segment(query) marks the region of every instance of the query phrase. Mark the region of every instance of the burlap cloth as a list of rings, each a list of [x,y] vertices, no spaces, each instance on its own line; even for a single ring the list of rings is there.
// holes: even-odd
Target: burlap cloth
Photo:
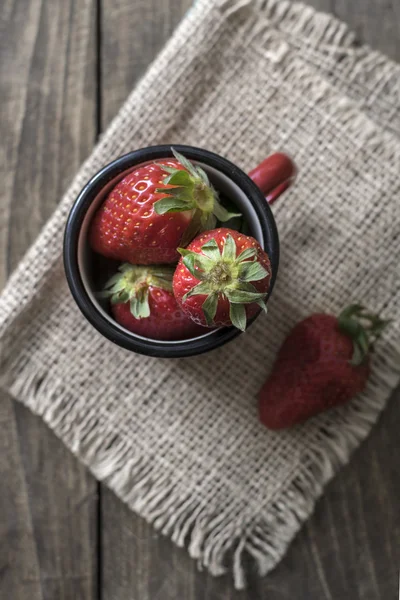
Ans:
[[[190,11],[167,46],[134,91],[62,199],[60,206],[7,285],[0,302],[1,385],[43,419],[79,458],[126,503],[179,545],[186,544],[190,553],[215,575],[232,568],[237,588],[244,585],[243,558],[252,557],[263,575],[277,563],[329,480],[373,426],[400,374],[398,347],[400,308],[399,244],[400,226],[400,67],[367,48],[358,46],[344,24],[304,6],[279,1],[199,0]],[[66,288],[61,257],[65,218],[81,186],[103,165],[126,151],[158,143],[185,143],[209,148],[249,170],[272,151],[283,150],[295,157],[301,172],[296,186],[273,207],[281,237],[282,257],[277,285],[269,305],[269,316],[260,318],[247,334],[207,356],[174,361],[148,358],[124,351],[101,337],[82,317]],[[255,396],[286,333],[297,320],[314,311],[335,311],[357,299],[394,320],[377,348],[367,391],[345,408],[332,411],[289,431],[270,433],[258,423]]]

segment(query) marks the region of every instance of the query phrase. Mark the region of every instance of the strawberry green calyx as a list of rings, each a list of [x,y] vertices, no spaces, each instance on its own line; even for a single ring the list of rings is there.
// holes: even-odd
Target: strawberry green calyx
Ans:
[[[359,304],[353,304],[343,310],[338,317],[338,324],[339,330],[349,336],[353,343],[353,355],[350,363],[355,366],[361,365],[367,358],[372,349],[374,343],[379,337],[390,321],[384,320],[378,316],[367,312],[363,306]]]
[[[201,253],[195,252],[182,248],[178,249],[182,256],[183,263],[189,271],[200,282],[183,296],[184,303],[190,296],[203,295],[207,297],[201,306],[208,326],[212,326],[215,318],[220,297],[225,298],[229,301],[229,316],[233,325],[243,331],[246,327],[246,305],[256,303],[266,311],[265,299],[268,293],[258,291],[252,282],[260,281],[269,276],[268,271],[257,261],[257,248],[247,248],[236,257],[236,243],[229,233],[220,248],[217,242],[213,237],[201,247]]]
[[[157,287],[172,292],[172,280],[174,269],[162,266],[136,266],[126,263],[119,266],[119,271],[107,281],[104,291],[99,296],[109,298],[112,304],[130,303],[130,310],[132,315],[137,319],[146,318],[150,316],[149,296],[149,287]]]
[[[171,185],[175,187],[159,188],[155,191],[169,196],[154,203],[154,211],[160,215],[173,212],[194,211],[192,219],[194,235],[200,230],[213,229],[217,220],[225,222],[234,217],[242,216],[238,213],[230,213],[220,204],[216,190],[212,186],[206,173],[200,166],[193,164],[181,154],[171,148],[174,156],[179,163],[183,166],[185,170],[179,169],[166,165],[161,165],[162,169],[168,174],[163,181],[164,185]]]

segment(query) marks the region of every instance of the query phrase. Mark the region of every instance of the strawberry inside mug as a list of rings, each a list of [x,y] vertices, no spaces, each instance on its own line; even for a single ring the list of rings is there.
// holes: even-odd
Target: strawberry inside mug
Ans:
[[[80,191],[69,213],[65,229],[63,254],[66,278],[73,297],[78,307],[89,322],[104,336],[118,345],[131,351],[152,356],[171,358],[194,356],[219,347],[238,336],[243,325],[243,310],[234,306],[229,318],[235,320],[235,327],[223,326],[215,328],[203,327],[204,332],[185,339],[157,339],[153,333],[148,337],[117,322],[113,313],[110,295],[107,299],[98,295],[103,291],[115,293],[115,282],[107,287],[110,278],[117,276],[126,261],[119,257],[99,258],[90,244],[90,227],[97,212],[115,186],[128,175],[145,165],[172,159],[172,150],[170,145],[160,145],[134,150],[112,161],[97,172]],[[275,154],[266,159],[248,175],[227,159],[208,150],[191,146],[177,145],[175,149],[202,171],[218,194],[221,209],[242,214],[243,226],[248,228],[248,232],[267,254],[270,261],[269,297],[273,289],[279,265],[279,238],[274,218],[269,203],[287,188],[295,173],[295,166],[287,155]],[[228,268],[215,264],[226,259],[224,248],[220,246],[220,257],[214,255],[209,262],[203,256],[182,256],[182,251],[186,250],[181,241],[176,258],[181,257],[186,269],[199,268],[201,273],[198,283],[213,287],[203,298],[208,300],[206,307],[209,321],[220,316],[215,293],[218,287],[227,289],[230,305],[255,299],[251,287],[257,274],[252,266],[248,271],[248,265],[239,265],[243,258],[237,263],[230,256]],[[143,319],[147,309],[143,291],[134,300],[133,311]],[[199,185],[196,189],[196,198],[199,202],[199,207],[208,212],[210,196]],[[232,275],[238,274],[241,270],[240,298],[235,290],[229,289]],[[143,274],[136,271],[132,274],[134,289],[143,278]],[[193,282],[195,288],[193,301],[199,302],[201,288],[197,282]],[[230,254],[231,243],[226,236],[221,241],[226,248],[225,253]],[[187,202],[185,194],[176,199],[174,192],[171,199],[175,205],[177,200]],[[213,254],[213,250],[208,247],[195,252],[203,255],[209,253]],[[164,201],[160,213],[167,212],[168,206]],[[248,327],[257,316],[246,319]],[[227,222],[224,226],[234,227],[235,223]],[[182,214],[191,207],[182,206]],[[261,306],[264,298],[256,297]],[[119,219],[121,213],[114,215]]]
[[[86,263],[91,289],[102,310],[120,326],[134,334],[161,341],[182,340],[209,334],[209,328],[234,325],[243,331],[246,326],[246,312],[236,303],[231,305],[224,322],[192,318],[193,309],[186,311],[182,301],[176,302],[172,285],[172,276],[179,256],[177,245],[185,246],[200,232],[212,230],[217,237],[222,224],[229,231],[242,233],[244,239],[253,231],[246,215],[248,210],[240,190],[207,165],[189,162],[179,153],[179,160],[167,159],[140,165],[122,176],[118,182],[104,190],[87,232]],[[192,180],[200,182],[198,196],[209,200],[209,209],[203,213],[190,203],[193,192]],[[232,290],[221,288],[221,294],[213,293],[210,298],[221,306],[215,308],[215,313],[221,314],[221,307],[228,302],[226,294],[235,294]],[[248,279],[243,285],[253,288],[248,297],[257,292]],[[228,262],[221,250],[220,261],[223,267]],[[263,307],[266,293],[256,298]],[[176,232],[186,224],[186,231],[180,237]],[[172,244],[168,225],[174,225]],[[251,316],[260,310],[253,302]],[[200,298],[202,305],[210,294]],[[213,198],[217,205],[213,214]],[[265,271],[264,276],[269,279],[270,274]],[[237,248],[234,255],[241,253]],[[252,256],[249,261],[257,260]]]

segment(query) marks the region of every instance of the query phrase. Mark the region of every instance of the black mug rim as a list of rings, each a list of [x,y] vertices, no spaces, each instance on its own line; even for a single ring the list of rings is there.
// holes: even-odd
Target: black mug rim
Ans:
[[[169,345],[158,341],[140,338],[115,326],[99,312],[86,291],[80,272],[78,260],[78,242],[82,225],[87,211],[91,204],[103,187],[117,176],[138,164],[153,160],[172,156],[171,145],[157,145],[132,151],[115,159],[100,170],[87,182],[76,199],[68,217],[65,229],[63,255],[66,278],[73,297],[84,316],[102,335],[123,348],[146,355],[167,358],[187,357],[204,353],[217,348],[232,340],[241,333],[238,329],[231,327],[219,329],[206,336],[185,340]],[[256,213],[264,239],[259,241],[267,248],[271,263],[272,274],[268,300],[271,295],[276,278],[279,262],[279,237],[274,217],[270,207],[261,191],[248,175],[233,163],[215,153],[204,149],[186,145],[173,144],[173,148],[185,155],[188,159],[202,162],[222,172],[241,188],[251,203]],[[248,323],[249,327],[258,315]]]

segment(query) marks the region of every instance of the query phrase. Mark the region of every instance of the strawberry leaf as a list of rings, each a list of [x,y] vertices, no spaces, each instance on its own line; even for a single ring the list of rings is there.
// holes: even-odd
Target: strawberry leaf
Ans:
[[[207,242],[201,248],[202,253],[209,258],[213,260],[219,260],[221,256],[219,248],[217,243],[215,239],[211,239]]]
[[[361,324],[357,320],[342,313],[339,317],[338,320],[339,329],[343,332],[350,336],[352,339],[356,339],[359,335],[362,328]]]
[[[181,186],[188,187],[193,185],[191,178],[187,171],[181,170],[174,170],[176,171],[165,178],[163,183],[166,184]]]
[[[241,216],[241,213],[232,213],[226,210],[220,203],[217,199],[218,198],[214,198],[214,205],[213,212],[219,221],[224,222],[228,221],[232,218]]]
[[[150,308],[148,298],[148,290],[145,291],[134,296],[130,301],[130,310],[132,315],[137,319],[146,318],[150,316]]]
[[[121,276],[120,272],[118,272],[108,279],[108,280],[105,285],[105,288],[112,288],[115,284],[119,282],[121,278]]]
[[[237,262],[242,262],[251,258],[253,258],[258,254],[257,249],[253,248],[248,248],[241,252],[237,258]]]
[[[172,275],[171,277],[167,276],[157,276],[155,273],[150,276],[149,281],[149,286],[156,287],[172,292],[173,291],[172,280]]]
[[[150,269],[149,267],[149,269],[151,277],[157,277],[155,278],[165,279],[168,281],[172,282],[172,279],[175,271],[175,267],[170,267],[166,265],[163,265],[159,266],[155,266]]]
[[[233,325],[240,330],[244,332],[246,328],[246,312],[245,307],[241,304],[230,304],[230,319]]]
[[[191,275],[197,278],[198,278],[199,273],[196,269],[196,255],[193,253],[188,253],[190,254],[186,254],[183,258],[183,263],[185,266],[189,271]]]
[[[190,252],[183,257],[183,263],[192,275],[198,279],[203,280],[205,271],[209,270],[210,266],[210,261],[207,257],[198,255],[195,253]]]
[[[369,341],[368,336],[365,330],[361,329],[357,337],[356,343],[364,354],[365,355],[368,353],[369,349]]]
[[[244,282],[257,281],[264,279],[268,276],[268,272],[260,263],[256,262],[241,262],[239,268],[239,279]]]
[[[202,270],[204,272],[208,272],[212,269],[213,265],[213,263],[210,258],[204,255],[200,254],[196,254],[195,263],[196,261],[196,266]]]
[[[208,282],[202,281],[202,282],[198,284],[186,293],[183,297],[183,301],[186,301],[186,299],[194,295],[209,295],[211,292]]]
[[[175,187],[171,188],[157,188],[156,191],[157,193],[162,194],[166,196],[170,196],[175,199],[181,202],[184,202],[190,205],[191,208],[194,207],[194,202],[189,191],[184,187]],[[159,202],[162,200],[158,201]]]
[[[192,206],[187,202],[175,197],[171,198],[165,198],[158,201],[154,203],[154,209],[157,214],[162,215],[167,213],[176,212],[183,212],[192,209]]]
[[[354,366],[358,366],[362,364],[365,358],[365,354],[364,353],[358,344],[354,343],[353,348],[353,353],[352,357],[350,361],[350,364]]]
[[[340,314],[337,320],[341,320],[345,321],[355,316],[359,316],[364,310],[364,307],[360,304],[352,304],[344,309]]]
[[[159,166],[166,172],[170,174],[172,174],[176,173],[177,170],[176,167],[172,167],[168,165],[158,164],[160,163],[154,163],[157,167]]]
[[[202,309],[208,325],[211,326],[213,323],[217,308],[218,302],[218,293],[211,293],[207,298],[203,304]]]
[[[129,293],[127,290],[123,290],[123,291],[112,296],[110,300],[112,304],[114,304],[125,303],[129,301],[130,297]]]
[[[189,160],[173,148],[171,146],[171,150],[174,156],[179,163],[187,169],[187,170],[192,176],[197,178],[199,176],[198,175],[194,166]]]
[[[198,165],[196,165],[196,171],[197,173],[205,184],[209,186],[210,184],[209,179],[205,171]]]
[[[238,289],[242,291],[246,291],[256,293],[258,293],[256,288],[251,283],[247,282],[239,282],[239,284],[236,289]]]
[[[236,246],[235,242],[233,238],[229,233],[226,237],[226,239],[223,247],[222,256],[226,261],[234,261],[236,257]]]
[[[132,270],[132,264],[130,263],[123,263],[118,269],[121,273],[125,273]]]
[[[123,278],[119,277],[118,281],[111,287],[109,291],[113,294],[117,293],[121,291],[125,288],[125,282]]]
[[[366,359],[372,348],[373,344],[385,328],[388,322],[383,320],[379,316],[370,313],[360,304],[353,304],[343,310],[340,314],[337,321],[339,330],[343,333],[350,337],[353,343],[353,355],[350,364],[355,366],[359,365]]]
[[[173,188],[156,188],[155,192],[162,194],[174,197],[178,197],[182,196],[185,191],[183,187],[175,187]]]
[[[264,300],[260,300],[256,302],[265,313],[269,312],[268,311],[267,306]]]
[[[257,292],[251,292],[238,289],[227,289],[224,293],[230,302],[236,304],[244,304],[249,303],[256,302],[265,298],[266,294]]]

